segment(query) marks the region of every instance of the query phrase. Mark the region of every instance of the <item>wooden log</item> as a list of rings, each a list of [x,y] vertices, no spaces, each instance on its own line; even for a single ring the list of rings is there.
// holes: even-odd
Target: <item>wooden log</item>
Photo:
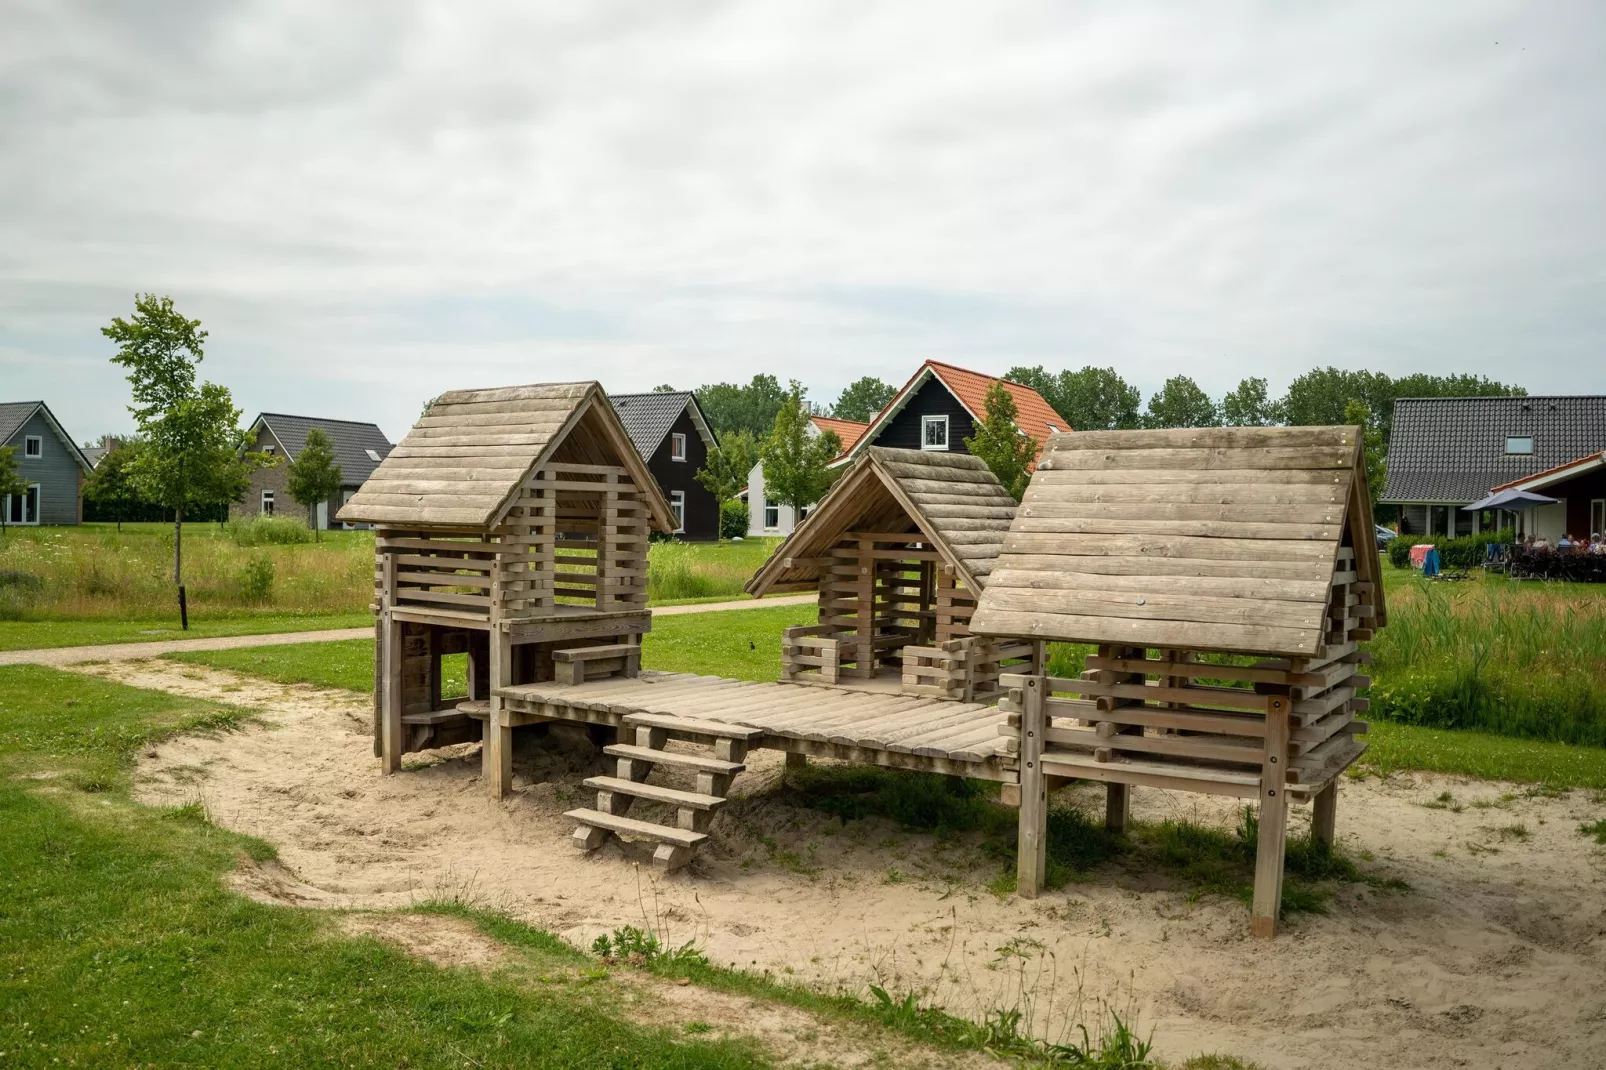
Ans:
[[[1336,821],[1337,779],[1337,777],[1312,798],[1313,807],[1311,832],[1314,841],[1331,850],[1334,840]]]
[[[1046,781],[1042,765],[1043,735],[1046,725],[1045,701],[1046,681],[1039,677],[1029,677],[1023,683],[1020,770],[1021,799],[1019,812],[1017,894],[1024,898],[1036,898],[1041,892],[1046,872],[1047,808]]]
[[[1285,788],[1289,730],[1289,700],[1282,696],[1271,696],[1267,701],[1265,756],[1259,790],[1259,824],[1252,908],[1251,931],[1256,937],[1269,938],[1275,935],[1280,910],[1286,843],[1287,802]]]

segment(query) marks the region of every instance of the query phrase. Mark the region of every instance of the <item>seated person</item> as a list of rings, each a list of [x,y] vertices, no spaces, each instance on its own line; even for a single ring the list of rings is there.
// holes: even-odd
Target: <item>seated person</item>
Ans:
[[[1564,533],[1556,545],[1557,550],[1569,551],[1573,548],[1574,542],[1569,534]]]
[[[1550,549],[1550,545],[1548,541],[1543,535],[1534,537],[1530,549],[1537,551],[1544,551]]]
[[[1606,555],[1606,537],[1599,533],[1593,533],[1590,548],[1590,553]]]

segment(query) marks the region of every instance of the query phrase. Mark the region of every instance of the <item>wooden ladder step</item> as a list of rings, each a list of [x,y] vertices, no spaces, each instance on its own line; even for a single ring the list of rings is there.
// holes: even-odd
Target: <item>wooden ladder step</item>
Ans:
[[[700,810],[714,810],[725,804],[727,800],[721,797],[676,789],[610,776],[598,776],[585,779],[584,785],[588,788],[641,798],[678,807]]]
[[[610,644],[610,645],[560,649],[551,651],[554,661],[563,662],[598,660],[622,657],[640,653],[641,648],[633,644]]]
[[[708,839],[708,833],[694,832],[660,824],[607,814],[588,809],[579,809],[566,812],[563,816],[588,826],[605,829],[613,832],[631,834],[677,846],[693,848]]]
[[[697,755],[692,755],[624,744],[615,744],[604,747],[604,753],[613,757],[644,761],[679,768],[731,776],[745,771],[745,764]]]
[[[402,723],[409,725],[425,725],[429,726],[458,723],[464,723],[469,719],[463,712],[457,709],[441,710],[425,713],[411,713],[402,715]]]
[[[765,735],[764,730],[719,722],[707,721],[661,714],[637,713],[626,715],[623,719],[624,726],[657,728],[697,736],[738,740],[750,742],[760,739]]]
[[[487,719],[489,715],[489,701],[484,699],[478,700],[465,700],[458,703],[456,707],[457,712],[478,719]]]

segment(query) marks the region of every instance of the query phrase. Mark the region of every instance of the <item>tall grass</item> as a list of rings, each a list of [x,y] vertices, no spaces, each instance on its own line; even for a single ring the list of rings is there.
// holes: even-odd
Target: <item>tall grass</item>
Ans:
[[[769,556],[780,540],[770,538],[752,538],[737,542],[703,543],[655,542],[649,547],[649,600],[654,603],[723,598],[734,599],[744,597],[743,587]]]
[[[1391,592],[1388,624],[1369,645],[1373,655],[1372,715],[1429,727],[1474,728],[1503,735],[1606,746],[1606,589],[1561,585],[1496,582],[1452,585],[1419,581]]]

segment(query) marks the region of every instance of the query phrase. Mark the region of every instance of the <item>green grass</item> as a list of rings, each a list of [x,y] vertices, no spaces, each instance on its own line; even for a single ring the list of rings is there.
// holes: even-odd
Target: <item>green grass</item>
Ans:
[[[816,610],[813,605],[794,605],[769,608],[726,611],[655,618],[652,632],[643,640],[643,667],[661,670],[716,675],[754,681],[773,681],[779,678],[781,632],[785,627],[814,622]]]
[[[189,631],[181,630],[175,607],[172,617],[129,620],[54,620],[0,621],[0,651],[162,641],[361,627],[372,627],[373,617],[369,612],[310,615],[272,614],[212,616],[191,616]]]
[[[1371,746],[1361,760],[1360,769],[1385,774],[1401,770],[1419,770],[1478,778],[1540,784],[1553,788],[1606,788],[1606,748],[1518,739],[1476,731],[1435,729],[1374,720],[1366,738]]]
[[[679,604],[744,598],[743,586],[763,564],[781,540],[769,537],[754,537],[736,541],[701,543],[655,542],[649,548],[649,602],[655,605]]]
[[[165,655],[168,659],[246,674],[285,684],[305,683],[320,687],[338,688],[369,693],[373,691],[374,647],[371,638],[216,651],[190,651]],[[466,695],[466,655],[446,655],[442,660],[442,697]]]

